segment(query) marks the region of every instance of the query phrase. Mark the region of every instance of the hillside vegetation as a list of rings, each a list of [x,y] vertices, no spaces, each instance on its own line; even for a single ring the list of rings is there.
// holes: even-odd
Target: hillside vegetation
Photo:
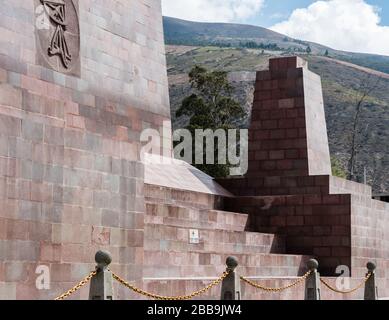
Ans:
[[[193,23],[175,19],[164,18],[167,47],[167,59],[173,122],[175,129],[187,124],[185,118],[176,119],[175,112],[184,98],[190,93],[187,74],[194,65],[199,65],[212,70],[224,70],[229,72],[229,77],[235,88],[235,96],[246,109],[246,118],[237,125],[247,128],[253,97],[255,71],[268,69],[268,59],[277,56],[296,54],[309,61],[309,69],[320,75],[322,80],[331,155],[345,168],[351,152],[350,144],[356,107],[362,91],[367,87],[372,89],[364,100],[357,135],[358,148],[356,164],[356,179],[363,182],[365,170],[367,182],[374,186],[375,193],[389,193],[389,57],[339,52],[320,45],[291,39],[263,28],[237,25]],[[265,45],[258,48],[247,48],[246,43],[250,41]],[[273,49],[262,49],[266,44],[274,43]],[[312,51],[308,54],[303,50],[308,45]],[[302,49],[293,51],[291,45]]]

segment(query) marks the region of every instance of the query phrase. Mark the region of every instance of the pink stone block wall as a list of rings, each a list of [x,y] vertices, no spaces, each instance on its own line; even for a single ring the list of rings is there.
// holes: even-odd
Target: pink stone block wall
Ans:
[[[352,196],[352,212],[351,221],[352,243],[351,251],[352,253],[352,271],[354,276],[359,276],[363,274],[367,259],[371,260],[377,263],[377,273],[380,278],[389,279],[389,234],[388,236],[389,221],[388,216],[389,208],[388,204],[365,197]]]
[[[333,275],[337,266],[342,265],[351,266],[351,236],[350,195],[322,195],[299,195],[259,197],[230,199],[226,201],[226,206],[231,210],[240,210],[249,214],[249,221],[247,225],[247,230],[260,232],[280,234],[286,237],[285,253],[292,254],[303,254],[317,257],[320,262],[320,271],[325,275]]]
[[[45,67],[39,62],[39,56],[47,53],[38,46],[36,27],[36,5],[41,2],[32,0],[16,0],[2,5],[0,12],[0,213],[0,299],[51,299],[69,288],[94,269],[94,253],[99,249],[106,249],[112,252],[114,264],[111,268],[130,280],[142,279],[144,214],[143,167],[139,160],[140,143],[139,139],[142,129],[150,127],[160,129],[163,121],[170,118],[169,102],[162,25],[161,5],[159,0],[109,1],[86,0],[78,1],[80,33],[80,68],[79,77]],[[38,265],[48,265],[51,273],[51,290],[35,290],[35,270]]]

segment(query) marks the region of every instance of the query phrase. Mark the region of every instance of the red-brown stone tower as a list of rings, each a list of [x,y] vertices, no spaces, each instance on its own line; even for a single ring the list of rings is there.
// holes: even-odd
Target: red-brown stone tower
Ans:
[[[322,273],[333,275],[337,266],[346,265],[351,268],[353,276],[362,276],[367,259],[377,261],[381,267],[381,276],[386,278],[385,269],[389,259],[389,242],[387,236],[382,237],[389,224],[389,219],[383,217],[389,209],[388,205],[371,199],[371,187],[331,176],[331,168],[324,108],[320,77],[309,70],[307,62],[297,57],[270,59],[270,70],[258,72],[255,87],[255,95],[249,132],[249,164],[247,174],[243,177],[220,180],[221,184],[238,197],[226,200],[226,210],[245,212],[249,214],[247,230],[280,234],[286,236],[286,253],[313,255],[319,259]]]

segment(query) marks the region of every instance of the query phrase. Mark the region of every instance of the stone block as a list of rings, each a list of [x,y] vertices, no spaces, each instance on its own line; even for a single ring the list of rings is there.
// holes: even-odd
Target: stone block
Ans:
[[[43,141],[43,125],[38,123],[33,122],[28,120],[22,120],[22,137],[26,140],[30,140],[38,143]]]
[[[52,144],[58,146],[64,146],[64,129],[60,127],[48,126],[47,124],[44,128],[44,142],[50,144]]]
[[[112,211],[108,210],[102,210],[102,225],[106,227],[119,227],[120,223],[119,218],[119,212]]]
[[[12,117],[0,114],[0,134],[7,136],[16,137],[20,136],[21,134],[21,120],[17,118]]]
[[[0,83],[0,105],[6,106],[10,106],[19,109],[21,109],[22,105],[22,95],[21,90],[19,90],[12,86],[5,83]]]
[[[13,283],[9,282],[1,282],[0,285],[0,300],[16,300],[16,284],[14,281]]]
[[[110,243],[110,229],[108,228],[96,227],[92,227],[92,243],[98,245],[109,245]]]
[[[40,261],[54,263],[59,263],[61,260],[61,245],[57,244],[58,245],[52,244],[42,244],[41,246],[40,257]]]
[[[133,247],[138,247],[142,248],[144,245],[144,234],[143,230],[129,230],[131,231],[127,231],[127,245]]]
[[[44,169],[44,174],[43,178],[45,182],[46,181],[50,183],[57,184],[61,185],[63,183],[64,177],[63,167],[59,166],[55,166],[47,165]]]

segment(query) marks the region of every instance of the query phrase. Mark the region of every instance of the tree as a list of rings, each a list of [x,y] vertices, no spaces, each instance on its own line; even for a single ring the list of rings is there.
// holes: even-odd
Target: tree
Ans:
[[[328,48],[325,52],[325,56],[328,57],[329,55],[329,53]]]
[[[355,173],[357,153],[358,153],[360,145],[359,139],[360,127],[359,129],[360,122],[360,118],[364,107],[367,101],[370,96],[378,87],[380,83],[381,78],[374,79],[373,74],[367,74],[360,82],[356,91],[355,98],[355,112],[353,120],[352,127],[350,142],[350,156],[348,164],[348,180],[356,180],[356,173]]]
[[[189,73],[190,82],[193,93],[184,99],[180,107],[176,113],[177,117],[185,116],[189,117],[189,123],[186,128],[192,133],[192,138],[194,143],[196,129],[201,129],[205,130],[210,129],[214,131],[220,129],[235,129],[235,125],[244,115],[244,108],[232,98],[233,90],[233,86],[228,82],[227,72],[221,71],[211,71],[199,66],[195,66]],[[214,177],[223,177],[227,176],[230,168],[229,164],[217,164],[194,164],[197,168]],[[219,149],[215,146],[215,155],[218,154]],[[195,157],[195,152],[193,152],[193,160]]]
[[[332,175],[338,177],[342,178],[346,178],[347,177],[347,173],[339,159],[333,156],[331,159]]]
[[[310,46],[309,45],[306,49],[306,51],[309,55],[312,51],[312,50]]]
[[[373,188],[373,192],[375,192],[379,193],[385,190],[385,184],[384,184],[386,172],[385,168],[384,157],[382,154],[376,154],[372,155],[372,162],[371,167],[365,169],[368,177],[368,182]]]

